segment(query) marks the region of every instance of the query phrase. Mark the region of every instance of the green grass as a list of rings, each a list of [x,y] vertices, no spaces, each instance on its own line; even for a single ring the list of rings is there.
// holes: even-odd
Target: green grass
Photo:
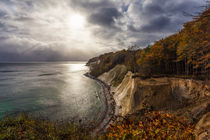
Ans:
[[[52,122],[48,120],[35,119],[35,118],[22,114],[20,116],[13,118],[15,117],[6,117],[2,120],[0,122],[0,140],[62,140],[69,140],[73,139],[71,140],[79,139],[77,140],[84,139],[90,139],[90,136],[87,130],[85,129],[77,126],[71,123],[66,122],[66,123],[59,124],[59,123]]]

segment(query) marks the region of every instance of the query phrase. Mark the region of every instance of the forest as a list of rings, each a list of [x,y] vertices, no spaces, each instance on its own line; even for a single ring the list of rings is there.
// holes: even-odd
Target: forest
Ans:
[[[192,21],[184,24],[182,30],[177,33],[166,38],[158,41],[154,43],[154,44],[143,49],[135,50],[123,50],[116,52],[107,53],[89,60],[88,64],[100,60],[99,63],[92,64],[91,75],[98,76],[103,73],[108,71],[118,64],[125,64],[128,70],[143,76],[178,76],[191,77],[195,78],[204,79],[209,78],[210,70],[210,27],[210,8],[207,8],[203,13],[199,15],[194,17]]]

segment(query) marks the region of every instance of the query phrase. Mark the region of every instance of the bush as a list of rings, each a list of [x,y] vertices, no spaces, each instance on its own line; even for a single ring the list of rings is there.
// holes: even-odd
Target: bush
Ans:
[[[190,140],[194,139],[193,131],[194,129],[194,125],[188,122],[184,119],[179,118],[174,116],[167,113],[155,112],[147,113],[142,121],[137,121],[126,118],[125,118],[121,121],[119,121],[114,125],[111,126],[106,134],[107,138],[112,139],[110,138],[119,139],[177,139]]]

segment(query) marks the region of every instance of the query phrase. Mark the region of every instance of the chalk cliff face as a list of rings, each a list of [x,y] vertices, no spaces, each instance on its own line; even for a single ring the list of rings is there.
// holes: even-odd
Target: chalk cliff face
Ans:
[[[104,81],[104,82],[112,87],[115,87],[119,85],[122,81],[127,72],[127,70],[126,66],[122,65],[118,65],[116,66],[108,72],[105,73],[98,77],[100,80]]]
[[[114,93],[114,98],[116,102],[116,105],[120,107],[120,112],[118,112],[122,115],[126,115],[126,114],[131,112],[132,108],[131,109],[133,96],[134,91],[135,83],[134,79],[132,79],[132,73],[130,72],[128,72],[125,76],[123,80],[120,85],[115,88],[112,88],[112,92]]]
[[[209,104],[210,94],[209,89],[207,89],[201,81],[191,80],[187,79],[171,78],[154,78],[144,79],[144,80],[139,77],[133,78],[135,76],[131,72],[127,72],[126,67],[122,65],[118,65],[107,73],[102,74],[99,78],[106,83],[111,86],[111,92],[113,92],[116,103],[120,108],[119,114],[124,115],[122,116],[132,113],[134,113],[139,110],[144,109],[145,106],[149,107],[155,110],[169,111],[176,114],[181,115],[189,116],[192,118],[198,119],[200,117],[209,110],[209,105],[204,105],[196,111],[196,107],[200,106],[202,102],[203,103]],[[122,78],[121,82],[115,82],[120,76]],[[196,115],[199,111],[200,109],[200,114]],[[114,83],[119,83],[115,85]]]

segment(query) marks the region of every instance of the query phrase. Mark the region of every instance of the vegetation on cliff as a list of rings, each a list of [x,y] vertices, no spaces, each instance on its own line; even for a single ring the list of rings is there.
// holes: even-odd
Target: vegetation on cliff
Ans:
[[[190,123],[186,120],[182,118],[178,118],[174,116],[167,113],[159,112],[152,111],[154,112],[147,112],[147,113],[143,115],[143,119],[139,120],[134,119],[134,120],[128,118],[124,118],[122,121],[118,121],[116,124],[111,126],[106,134],[107,138],[124,139],[175,139],[181,139],[190,140],[194,139],[193,131],[194,129],[194,125]]]
[[[91,64],[91,62],[98,61],[98,62],[91,66],[91,75],[98,76],[103,73],[108,71],[118,64],[123,64],[127,66],[128,70],[139,73],[141,75],[148,75],[146,76],[163,74],[166,75],[185,75],[198,77],[207,76],[209,79],[210,67],[209,61],[210,59],[210,8],[207,8],[200,16],[194,17],[193,21],[184,24],[184,28],[179,32],[166,38],[156,42],[151,46],[146,47],[148,48],[137,50],[124,50],[113,53],[108,53],[95,58],[89,60],[88,64]]]
[[[72,123],[65,122],[61,123],[52,122],[48,120],[44,119],[37,119],[27,115],[23,114],[19,116],[14,118],[15,117],[6,117],[2,120],[0,122],[0,140],[68,140],[75,139],[73,140],[86,139],[90,139],[90,135],[88,134],[86,129],[79,127],[78,127]]]
[[[77,126],[71,123],[64,123],[58,124],[60,123],[51,122],[47,120],[36,119],[32,117],[23,114],[18,117],[14,118],[8,117],[0,121],[0,140],[38,140],[87,140],[91,139],[95,140],[118,139],[167,139],[175,138],[180,139],[194,139],[193,131],[194,125],[190,124],[185,120],[180,119],[166,113],[154,112],[148,112],[145,116],[144,121],[138,121],[130,119],[125,118],[115,124],[110,126],[107,132],[98,135],[93,137],[88,129],[80,126]]]

